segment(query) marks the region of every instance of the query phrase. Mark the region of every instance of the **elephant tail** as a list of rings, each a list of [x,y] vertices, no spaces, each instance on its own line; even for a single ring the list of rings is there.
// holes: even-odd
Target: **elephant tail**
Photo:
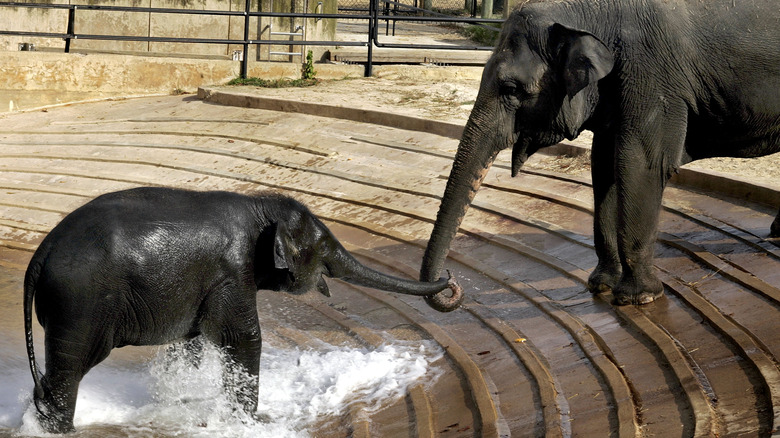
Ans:
[[[42,269],[42,264],[41,260],[36,253],[29,265],[25,275],[23,304],[26,345],[29,363],[33,378],[35,387],[35,399],[41,399],[44,395],[44,389],[41,380],[42,376],[35,358],[33,336],[32,308],[36,288],[36,284]]]

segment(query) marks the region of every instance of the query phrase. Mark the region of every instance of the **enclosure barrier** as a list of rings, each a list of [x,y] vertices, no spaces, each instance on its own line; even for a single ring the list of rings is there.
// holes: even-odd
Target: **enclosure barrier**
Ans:
[[[37,37],[44,38],[62,38],[65,42],[65,52],[69,53],[72,40],[81,39],[152,42],[241,45],[243,49],[240,72],[241,77],[246,78],[249,59],[248,52],[250,45],[282,45],[297,46],[356,46],[367,47],[367,59],[365,67],[365,77],[372,76],[374,47],[436,50],[492,50],[493,47],[383,43],[379,41],[378,32],[380,22],[401,21],[455,23],[463,23],[472,24],[498,30],[488,24],[502,24],[504,19],[469,18],[449,16],[391,0],[370,0],[367,14],[339,14],[250,11],[251,0],[246,0],[244,11],[198,10],[185,9],[77,4],[57,4],[0,2],[0,7],[50,9],[68,9],[67,29],[64,33],[52,32],[12,31],[0,29],[0,35]],[[78,10],[99,10],[104,11],[196,15],[244,17],[243,24],[243,39],[189,38],[76,33],[73,28]],[[334,40],[296,41],[261,39],[250,39],[250,21],[252,17],[320,19],[346,19],[367,21],[368,29],[365,41],[340,41]],[[389,5],[393,5],[395,11],[420,12],[437,16],[389,15]],[[379,7],[380,2],[385,4],[384,8]]]

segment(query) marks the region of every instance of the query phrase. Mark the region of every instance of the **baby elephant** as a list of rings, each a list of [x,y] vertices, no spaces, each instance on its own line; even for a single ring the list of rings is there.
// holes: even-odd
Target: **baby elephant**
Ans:
[[[74,430],[73,420],[78,387],[83,375],[107,357],[112,349],[128,345],[157,345],[202,336],[222,348],[231,362],[248,376],[239,386],[227,388],[246,411],[254,415],[257,407],[261,337],[255,295],[259,289],[303,293],[314,288],[330,297],[323,275],[338,278],[357,285],[429,298],[449,287],[453,297],[445,297],[451,311],[459,306],[463,293],[452,278],[427,283],[393,277],[365,267],[349,254],[322,222],[300,203],[275,193],[250,196],[226,192],[199,192],[160,188],[140,188],[102,195],[66,216],[42,242],[28,266],[24,286],[24,305],[27,351],[35,385],[34,398],[38,420],[48,432],[62,433]],[[40,374],[34,355],[32,332],[32,298],[39,322],[45,330],[45,375]]]

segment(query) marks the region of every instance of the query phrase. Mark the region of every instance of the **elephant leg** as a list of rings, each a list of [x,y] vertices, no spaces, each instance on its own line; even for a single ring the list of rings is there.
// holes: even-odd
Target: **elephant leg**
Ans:
[[[619,203],[622,213],[619,217],[618,234],[618,242],[623,273],[618,283],[612,291],[617,304],[648,304],[663,295],[664,287],[654,272],[653,259],[658,222],[658,211],[661,205],[661,196],[663,189],[656,187],[646,188],[642,192],[641,202],[624,201]],[[623,197],[631,197],[631,193],[626,193]],[[635,192],[632,188],[627,192]]]
[[[650,169],[640,166],[636,166],[621,177],[622,181],[618,183],[618,242],[622,271],[621,279],[612,291],[617,304],[645,304],[653,301],[663,295],[663,285],[654,272],[653,258],[657,232],[658,218],[665,181],[658,174],[658,169]]]
[[[588,281],[588,289],[594,293],[610,291],[619,281],[622,271],[618,250],[616,231],[617,227],[617,198],[614,174],[614,143],[611,136],[595,134],[591,154],[591,166],[594,196],[594,243],[598,261],[597,265],[590,275]]]
[[[48,433],[66,433],[74,430],[73,422],[79,385],[87,371],[107,357],[111,348],[103,348],[97,344],[57,330],[48,329],[58,333],[58,337],[46,335],[46,371],[41,381],[43,388],[43,397],[36,393],[34,397],[38,422]]]
[[[216,312],[216,318],[210,320],[205,323],[203,333],[210,341],[221,347],[227,357],[224,378],[225,389],[247,413],[255,417],[258,404],[258,386],[260,358],[262,342],[255,300],[255,290],[250,293],[245,291],[241,292],[245,299],[237,299],[237,294],[230,297],[231,304],[224,308],[224,303],[229,300],[221,300],[220,310]]]
[[[225,348],[228,359],[226,367],[225,382],[226,389],[235,399],[237,404],[247,413],[254,417],[257,416],[259,384],[259,364],[261,345],[259,332],[256,339],[245,338]]]
[[[615,143],[615,174],[617,201],[617,242],[622,271],[621,277],[613,292],[616,304],[645,304],[653,301],[663,295],[664,287],[656,275],[653,261],[663,192],[670,177],[682,164],[690,160],[684,148],[687,131],[688,105],[682,100],[673,101],[663,97],[663,93],[650,93],[641,99],[649,104],[633,114],[629,113],[624,114],[625,125],[621,127]]]
[[[676,118],[671,115],[672,109],[668,108],[663,121],[658,121],[659,125],[647,124],[651,127],[640,138],[630,137],[616,149],[616,172],[618,217],[617,240],[623,275],[613,291],[616,304],[645,304],[653,301],[663,295],[664,286],[655,274],[653,260],[663,192],[670,177],[682,163],[684,157],[685,123],[687,111],[682,105]]]
[[[47,433],[66,433],[74,431],[73,423],[78,387],[83,375],[77,371],[61,369],[51,365],[47,359],[46,372],[41,381],[43,388],[42,397],[37,392],[34,396],[34,402],[37,412],[36,417],[39,424]]]
[[[778,211],[778,213],[775,219],[771,225],[770,232],[770,237],[776,238],[780,237],[780,211]]]
[[[164,365],[166,372],[177,358],[182,357],[186,360],[188,364],[197,369],[200,365],[202,357],[204,346],[202,337],[198,336],[183,342],[178,342],[170,345],[166,348]]]

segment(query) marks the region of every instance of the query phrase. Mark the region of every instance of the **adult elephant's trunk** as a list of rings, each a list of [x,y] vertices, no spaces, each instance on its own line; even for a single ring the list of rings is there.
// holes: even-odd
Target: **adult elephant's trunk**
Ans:
[[[442,271],[449,248],[472,200],[498,153],[507,142],[500,139],[501,134],[490,128],[495,127],[495,120],[491,120],[487,113],[478,109],[484,110],[484,99],[478,99],[465,129],[455,157],[453,165],[440,206],[432,233],[423,258],[420,275],[421,281],[429,281],[438,277]],[[450,299],[442,294],[426,297],[426,302],[435,309],[451,306]]]
[[[427,282],[404,279],[379,272],[364,265],[357,260],[339,243],[334,238],[329,258],[326,264],[328,269],[327,275],[343,280],[351,284],[404,294],[427,297],[436,294],[442,294],[445,289],[451,289],[453,305],[436,309],[443,312],[451,311],[458,307],[462,299],[462,290],[454,278],[439,278],[434,281]]]

